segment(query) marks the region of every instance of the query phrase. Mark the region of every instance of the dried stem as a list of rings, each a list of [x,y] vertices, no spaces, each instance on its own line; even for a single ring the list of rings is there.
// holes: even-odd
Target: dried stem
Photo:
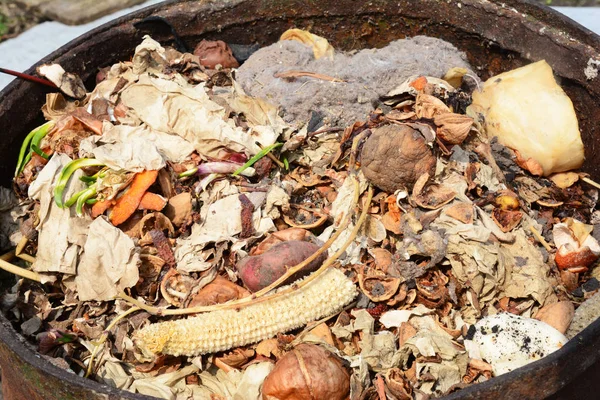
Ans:
[[[586,177],[581,177],[580,179],[585,182],[597,188],[598,189],[600,189],[600,184]]]
[[[290,70],[292,71],[287,71],[275,74],[274,77],[284,79],[294,79],[300,77],[307,77],[333,82],[343,83],[347,81],[341,79],[322,74],[305,71],[300,71]]]
[[[291,285],[283,290],[267,295],[267,293],[286,281],[289,277],[296,273],[303,268],[315,258],[329,247],[345,229],[350,219],[350,213],[346,217],[346,221],[321,249],[303,262],[289,269],[286,274],[267,287],[255,293],[251,296],[238,300],[216,305],[196,307],[180,309],[166,309],[157,307],[149,306],[123,293],[120,294],[119,297],[134,304],[139,307],[152,314],[159,315],[182,315],[228,309],[237,308],[270,300],[283,296],[295,290],[302,288],[318,277],[340,257],[346,249],[355,239],[368,213],[368,207],[373,195],[373,188],[369,187],[366,203],[358,220],[347,241],[331,256],[323,263],[321,267],[299,283]],[[351,179],[353,179],[355,184],[355,199],[354,205],[358,204],[359,191],[358,184],[355,177],[351,175]]]
[[[2,255],[0,255],[0,259],[4,261],[9,262],[15,257],[15,250],[12,250]]]
[[[57,89],[57,86],[55,84],[48,80],[30,75],[11,70],[10,69],[0,68],[0,72],[3,73],[17,77],[21,79],[36,83],[38,83],[52,88]]]
[[[26,261],[30,263],[34,263],[36,258],[28,254],[24,253],[20,253],[15,256]]]
[[[14,251],[17,256],[22,253],[27,244],[29,240],[28,240],[27,236],[24,235],[19,242],[16,247]],[[8,261],[10,260],[5,260]]]
[[[41,282],[41,276],[37,273],[33,271],[26,269],[10,263],[4,260],[4,255],[0,260],[0,268],[6,271],[21,277],[35,281]]]
[[[541,234],[534,226],[530,226],[530,229],[533,234],[536,238],[545,248],[548,252],[551,252],[552,251],[552,247],[550,245],[544,238]]]
[[[93,369],[94,360],[99,350],[106,341],[109,333],[112,328],[120,321],[124,318],[133,313],[142,310],[138,307],[132,307],[126,311],[122,314],[114,318],[104,331],[100,339],[96,345],[91,353],[87,368],[85,378],[89,377]]]

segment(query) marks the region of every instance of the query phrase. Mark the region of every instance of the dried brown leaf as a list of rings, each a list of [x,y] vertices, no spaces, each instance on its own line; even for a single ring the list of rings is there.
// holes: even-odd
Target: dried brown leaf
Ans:
[[[437,136],[445,142],[451,144],[460,144],[465,140],[469,133],[473,124],[473,119],[464,115],[453,113],[448,113],[444,114],[439,114],[434,116],[434,124],[438,126],[437,132]]]

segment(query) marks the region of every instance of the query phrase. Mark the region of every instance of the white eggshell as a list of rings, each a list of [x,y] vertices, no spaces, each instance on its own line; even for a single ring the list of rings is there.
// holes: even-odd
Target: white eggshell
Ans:
[[[561,348],[568,340],[562,333],[544,322],[507,313],[502,313],[496,315],[485,317],[475,324],[467,336],[469,340],[465,340],[465,346],[471,358],[480,359],[490,363],[496,376],[511,371],[543,357]]]

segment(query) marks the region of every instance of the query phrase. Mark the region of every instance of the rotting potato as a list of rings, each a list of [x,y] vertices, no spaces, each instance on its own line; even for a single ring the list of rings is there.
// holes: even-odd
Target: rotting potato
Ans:
[[[267,251],[257,256],[250,256],[243,259],[236,266],[242,280],[246,286],[250,291],[255,292],[269,285],[285,274],[288,269],[298,264],[308,258],[318,250],[319,246],[309,242],[292,240],[280,243],[272,247]],[[319,268],[326,258],[326,253],[322,254],[295,275],[290,278],[290,280],[295,280]]]

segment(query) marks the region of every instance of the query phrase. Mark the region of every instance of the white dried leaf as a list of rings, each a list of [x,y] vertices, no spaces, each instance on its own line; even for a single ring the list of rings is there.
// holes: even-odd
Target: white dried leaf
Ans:
[[[54,187],[63,168],[71,160],[66,154],[55,154],[42,170],[35,181],[30,185],[28,194],[30,198],[40,201],[40,208],[39,212],[40,224],[35,228],[39,231],[38,240],[38,251],[36,255],[36,260],[33,264],[33,270],[37,272],[58,272],[72,275],[76,273],[77,264],[80,253],[86,241],[88,230],[91,220],[90,216],[77,217],[74,208],[61,208],[56,205],[53,198]],[[87,186],[78,178],[83,174],[81,170],[77,170],[72,176],[63,194],[64,198],[67,199]]]
[[[84,247],[84,253],[79,264],[75,280],[80,301],[86,301],[90,300],[103,301],[112,300],[119,292],[136,284],[139,278],[138,267],[140,259],[133,240],[122,231],[111,224],[103,217],[98,217],[91,223],[87,240]]]

